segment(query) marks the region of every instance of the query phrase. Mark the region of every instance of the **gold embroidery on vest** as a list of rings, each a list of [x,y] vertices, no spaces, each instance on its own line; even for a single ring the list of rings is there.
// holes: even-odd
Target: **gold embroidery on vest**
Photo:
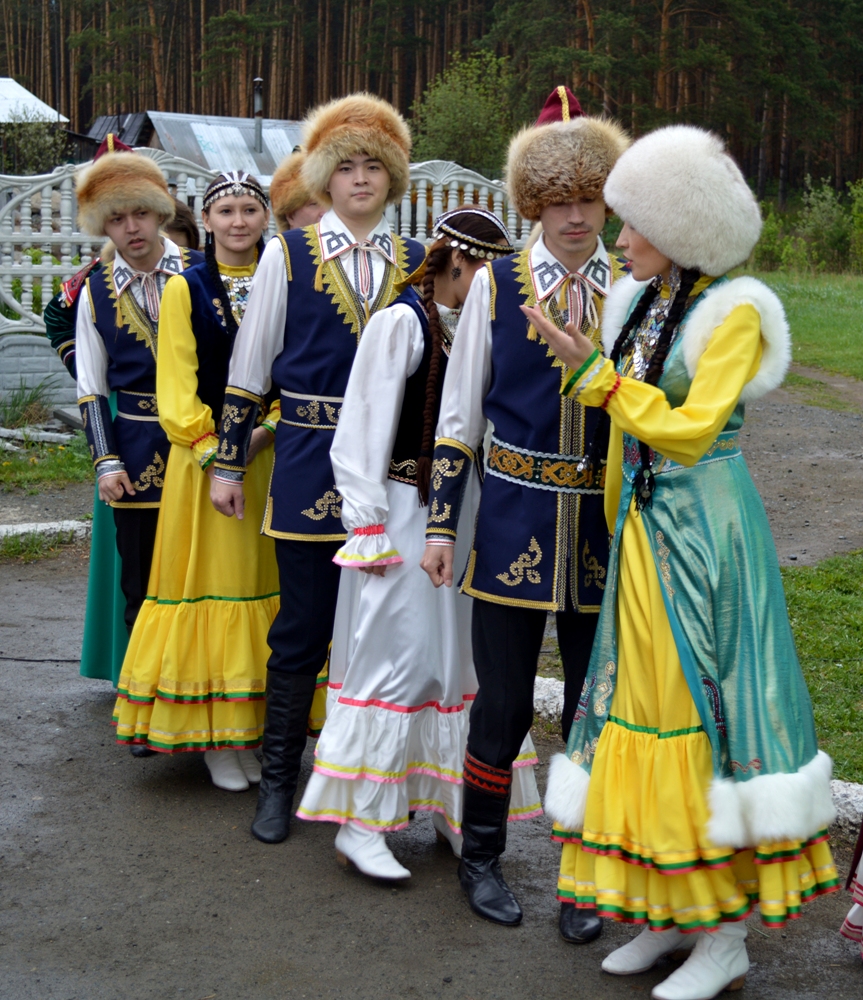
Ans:
[[[489,466],[507,474],[517,477],[522,477],[529,480],[532,478],[534,470],[534,460],[532,456],[524,456],[493,443],[489,452]]]
[[[308,419],[309,423],[316,425],[320,422],[319,412],[320,408],[320,403],[316,400],[311,400],[307,406],[296,406],[296,412],[299,417]]]
[[[510,564],[509,572],[496,575],[497,579],[508,586],[516,586],[522,583],[526,575],[528,582],[534,584],[541,584],[541,575],[535,568],[540,562],[542,558],[542,551],[536,539],[532,536],[527,552],[523,553],[514,561]]]
[[[451,460],[447,458],[433,459],[431,474],[431,484],[433,489],[437,491],[441,488],[444,477],[449,478],[458,477],[461,473],[466,459],[459,459]]]
[[[606,567],[601,564],[597,558],[590,553],[589,542],[590,541],[586,540],[582,552],[582,563],[585,570],[584,583],[585,588],[595,584],[599,588],[605,590]]]
[[[397,295],[397,282],[405,277],[408,257],[407,243],[396,234],[392,234],[396,260],[395,267],[387,261],[379,292],[373,303],[362,303],[349,281],[343,267],[338,265],[338,257],[325,262],[323,258],[323,250],[317,226],[309,226],[304,231],[307,243],[311,251],[316,274],[316,285],[320,276],[320,289],[328,294],[337,311],[354,334],[358,342],[371,314],[390,304]]]
[[[315,503],[313,508],[308,508],[300,512],[305,516],[316,521],[324,519],[327,515],[331,515],[339,519],[341,518],[341,496],[333,487],[333,490],[329,490],[319,499]]]
[[[165,462],[157,452],[153,461],[144,471],[141,475],[140,480],[133,483],[133,486],[136,492],[143,492],[152,485],[161,490],[164,484],[163,475],[165,468]]]

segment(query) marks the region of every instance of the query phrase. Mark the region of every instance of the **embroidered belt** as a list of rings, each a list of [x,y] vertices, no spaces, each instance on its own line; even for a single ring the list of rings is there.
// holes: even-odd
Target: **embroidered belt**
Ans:
[[[599,483],[594,482],[594,476],[586,470],[579,468],[582,459],[577,456],[538,452],[519,448],[503,441],[493,435],[488,455],[488,474],[509,480],[531,488],[562,492],[589,494],[602,494],[606,472],[603,465]]]
[[[719,461],[735,458],[742,455],[739,440],[739,431],[734,430],[720,433],[702,457],[692,466],[686,466],[667,457],[651,452],[651,469],[655,476],[673,473]],[[634,439],[627,435],[624,441],[624,458],[623,469],[625,478],[631,485],[641,462],[636,458],[637,444]],[[630,447],[633,451],[632,456],[639,464],[629,460]],[[659,459],[658,464],[654,464],[654,457]]]
[[[343,397],[314,396],[306,394],[299,394],[282,390],[282,411],[281,422],[293,426],[335,431],[338,423]]]
[[[151,422],[159,422],[156,394],[152,393],[127,390],[118,390],[117,397],[117,404],[118,416],[126,419]]]

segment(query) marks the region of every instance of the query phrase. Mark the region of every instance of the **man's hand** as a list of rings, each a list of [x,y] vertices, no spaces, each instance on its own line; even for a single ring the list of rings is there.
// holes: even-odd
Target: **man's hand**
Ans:
[[[443,584],[450,588],[453,583],[454,546],[446,544],[427,544],[419,566],[428,574],[435,588],[439,588]]]
[[[112,501],[118,501],[123,498],[124,493],[133,496],[135,491],[127,473],[123,471],[118,473],[108,474],[98,479],[98,492],[100,500],[108,504]]]
[[[274,436],[270,430],[264,427],[258,427],[253,430],[251,436],[246,459],[246,466],[250,465],[255,456],[274,441]]]
[[[242,520],[244,516],[244,494],[242,485],[226,483],[215,479],[215,471],[211,466],[206,470],[210,480],[210,497],[215,509],[227,517],[236,516],[238,520]]]
[[[546,342],[557,357],[573,370],[579,369],[595,350],[595,346],[589,338],[585,336],[571,323],[566,324],[565,333],[561,331],[544,316],[539,306],[531,307],[522,304],[521,310]]]
[[[386,572],[387,566],[385,565],[378,565],[380,566],[360,567],[360,571],[368,575],[374,575],[384,577]]]

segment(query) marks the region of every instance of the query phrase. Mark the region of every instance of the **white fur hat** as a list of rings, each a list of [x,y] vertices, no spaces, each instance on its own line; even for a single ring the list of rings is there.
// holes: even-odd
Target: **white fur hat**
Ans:
[[[720,276],[747,259],[759,237],[762,223],[759,207],[743,176],[718,136],[694,126],[675,125],[659,129],[642,137],[621,155],[608,177],[604,189],[605,202],[626,222],[664,255],[683,268],[692,268],[713,276]]]

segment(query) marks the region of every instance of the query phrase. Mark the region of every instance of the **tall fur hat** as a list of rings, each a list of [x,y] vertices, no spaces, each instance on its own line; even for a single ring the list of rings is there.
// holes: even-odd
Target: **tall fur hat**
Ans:
[[[531,221],[537,221],[543,208],[549,205],[570,203],[579,198],[601,197],[606,178],[619,157],[630,144],[629,137],[616,122],[583,116],[565,121],[522,129],[510,142],[506,172],[508,198],[522,216]]]
[[[642,137],[620,158],[605,184],[605,198],[617,214],[664,255],[683,268],[693,268],[711,276],[720,276],[747,259],[759,238],[762,222],[759,207],[741,172],[718,136],[694,126],[676,125],[659,129]]]
[[[285,231],[288,227],[288,217],[313,199],[300,174],[306,158],[303,150],[296,150],[283,160],[274,173],[270,185],[270,200],[279,228]]]
[[[142,154],[121,151],[103,156],[92,164],[78,171],[76,175],[76,192],[78,204],[78,219],[81,229],[97,237],[105,234],[105,223],[113,213],[144,209],[151,210],[160,217],[160,225],[171,220],[175,213],[175,206],[163,173],[153,160]]]
[[[398,201],[408,189],[411,142],[410,130],[401,115],[387,101],[367,93],[357,93],[322,105],[312,110],[304,121],[302,146],[306,155],[302,170],[302,178],[312,196],[328,205],[332,203],[326,191],[331,177],[338,165],[358,153],[364,153],[381,161],[389,173],[391,182],[388,203]]]

